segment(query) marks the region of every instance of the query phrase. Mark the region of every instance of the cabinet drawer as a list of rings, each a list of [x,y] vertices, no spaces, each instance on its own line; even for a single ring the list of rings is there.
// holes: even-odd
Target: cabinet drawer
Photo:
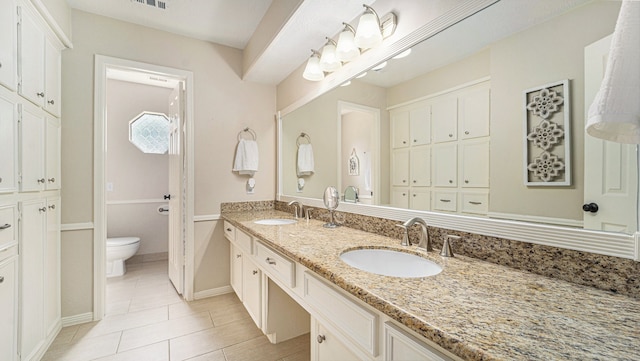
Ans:
[[[361,347],[374,357],[378,355],[378,315],[367,310],[352,301],[306,271],[304,277],[304,299],[316,310],[318,314],[338,328],[344,336],[349,338],[351,342]]]
[[[10,244],[16,240],[15,231],[16,233],[16,226],[15,222],[16,218],[16,208],[13,206],[6,206],[4,207],[0,207],[0,249],[6,248]]]
[[[385,351],[385,360],[391,361],[408,360],[421,360],[444,361],[454,360],[439,350],[426,344],[417,338],[405,332],[398,327],[389,322],[384,323]]]
[[[11,245],[13,246],[6,246],[0,247],[0,262],[2,262],[10,258],[18,255],[18,246],[16,245]]]
[[[233,241],[235,240],[235,236],[236,228],[230,222],[226,221],[224,221],[224,234],[227,239],[231,241]]]
[[[481,214],[487,214],[488,210],[488,194],[466,193],[462,193],[461,196],[462,199],[461,210],[464,213]]]
[[[246,254],[253,254],[252,247],[252,237],[242,231],[236,228],[235,233],[235,241],[234,243]]]
[[[433,202],[434,206],[434,210],[438,210],[455,212],[457,209],[457,194],[452,192],[435,192],[434,195]]]
[[[295,263],[283,256],[267,247],[260,242],[256,242],[255,253],[256,259],[262,269],[266,271],[269,275],[292,288],[295,288]]]

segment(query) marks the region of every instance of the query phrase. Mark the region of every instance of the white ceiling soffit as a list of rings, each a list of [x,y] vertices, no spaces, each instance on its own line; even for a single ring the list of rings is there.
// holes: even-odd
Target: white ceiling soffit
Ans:
[[[576,7],[592,1],[592,0],[504,0],[496,3],[425,41],[413,47],[412,52],[408,57],[389,61],[387,67],[379,71],[369,71],[366,76],[357,80],[386,88],[399,84],[408,80],[469,56],[493,43],[511,35],[547,21]]]
[[[152,28],[240,49],[244,49],[273,0],[66,0],[72,8]]]
[[[179,81],[175,79],[153,74],[137,71],[114,68],[109,68],[106,75],[108,79],[118,80],[122,81],[153,86],[173,89],[177,85]]]
[[[272,85],[277,85],[308,59],[311,54],[311,48],[319,51],[326,41],[325,37],[334,37],[343,27],[342,22],[350,22],[364,11],[363,4],[371,5],[375,0],[356,1],[334,0],[304,0],[268,46],[244,75],[243,80]]]

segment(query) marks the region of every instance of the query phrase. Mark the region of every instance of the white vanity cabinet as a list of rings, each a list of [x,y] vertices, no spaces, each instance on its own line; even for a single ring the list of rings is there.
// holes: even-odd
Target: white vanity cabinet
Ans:
[[[430,104],[424,100],[413,104],[409,107],[391,111],[392,148],[401,148],[413,146],[425,145],[431,143],[431,113]]]
[[[54,337],[61,324],[61,295],[60,291],[61,287],[60,264],[61,255],[60,250],[60,197],[47,197],[46,208],[46,231],[44,241],[44,331],[47,338]]]
[[[3,49],[0,52],[0,85],[14,91],[17,89],[17,81],[18,77],[17,72],[18,55],[17,46],[17,8],[15,0],[2,0],[0,3],[0,49]]]
[[[0,248],[0,324],[3,324],[0,328],[0,360],[7,361],[18,361],[18,300],[18,252],[16,244],[5,248]]]
[[[45,165],[45,134],[46,120],[44,115],[35,108],[27,104],[21,104],[20,109],[20,172],[19,179],[21,192],[41,191],[45,189],[46,184]]]
[[[11,94],[5,94],[4,89],[0,89],[0,193],[7,193],[17,191],[17,177],[18,153],[17,149],[18,143],[18,120],[17,105],[12,98]]]
[[[38,14],[30,6],[19,6],[19,24],[20,30],[19,47],[19,92],[22,96],[55,116],[60,116],[60,112],[61,54],[62,45],[47,32]]]
[[[385,349],[384,360],[389,361],[414,361],[418,360],[439,361],[444,361],[451,360],[451,357],[439,352],[435,347],[431,347],[391,322],[384,322],[384,335]]]
[[[262,326],[262,316],[261,312],[262,304],[262,273],[260,269],[250,257],[243,257],[242,284],[242,302],[251,317],[260,329]]]
[[[312,317],[311,322],[311,360],[316,361],[333,361],[337,360],[344,361],[358,361],[363,359],[353,352],[350,346],[344,343],[344,341],[341,337],[336,335],[329,330],[321,323],[316,319]]]

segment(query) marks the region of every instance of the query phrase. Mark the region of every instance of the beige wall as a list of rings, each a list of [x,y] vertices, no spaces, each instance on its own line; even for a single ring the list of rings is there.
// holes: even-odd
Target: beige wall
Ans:
[[[369,163],[371,168],[369,170],[372,182],[374,181],[373,154],[379,153],[374,149],[375,139],[374,131],[376,127],[375,120],[371,113],[357,111],[353,111],[346,114],[342,115],[341,130],[342,139],[341,150],[341,161],[340,165],[341,177],[341,184],[339,188],[340,194],[344,197],[344,191],[347,186],[354,186],[359,190],[360,202],[366,204],[373,204],[369,193],[374,190],[373,183],[371,183],[371,189],[367,192],[365,179],[367,170],[367,156],[371,160]],[[349,175],[349,160],[354,149],[358,158],[360,167],[358,175]],[[377,197],[381,196],[377,193]]]
[[[242,65],[242,52],[236,49],[213,44],[78,11],[73,11],[74,48],[63,53],[62,85],[63,107],[62,143],[63,203],[62,224],[93,222],[93,80],[94,55],[99,54],[187,70],[194,72],[195,162],[195,215],[217,215],[221,201],[270,200],[275,198],[276,135],[274,118],[275,110],[275,87],[249,83],[241,81]],[[63,247],[62,261],[85,266],[75,272],[63,272],[64,286],[62,291],[63,303],[75,306],[64,308],[64,317],[92,311],[90,303],[79,303],[68,298],[92,299],[92,284],[76,282],[78,278],[83,279],[93,273],[92,265],[86,261],[93,258],[92,235],[88,232],[82,232],[82,241],[74,238],[76,247]],[[245,191],[246,179],[231,172],[238,132],[247,125],[257,132],[260,155],[260,170],[255,176],[257,183],[254,194],[248,196]],[[204,263],[217,263],[228,262],[228,252],[222,249],[209,253]],[[207,284],[210,274],[197,273],[195,285]],[[223,279],[211,287],[224,287],[229,283],[227,274]],[[222,233],[213,233],[214,243],[222,240]],[[68,231],[62,234],[63,244],[72,237]],[[215,227],[216,221],[203,227]],[[196,286],[195,292],[203,291]]]
[[[321,198],[326,187],[330,185],[340,187],[337,183],[338,175],[337,157],[338,147],[337,139],[338,113],[338,100],[381,109],[381,149],[389,149],[388,139],[389,119],[385,100],[387,92],[382,88],[355,81],[349,86],[337,88],[330,92],[289,114],[283,117],[282,161],[283,175],[283,193],[287,195],[315,198]],[[316,173],[311,176],[305,176],[305,188],[301,193],[296,192],[296,156],[297,152],[296,141],[301,132],[307,133],[311,138],[311,142],[314,148],[314,156]],[[386,181],[381,181],[381,187],[388,187],[388,176]],[[387,172],[382,172],[383,177]]]
[[[168,194],[168,154],[145,154],[129,141],[129,121],[145,111],[168,114],[170,89],[110,79],[107,83],[107,137],[106,182],[114,187],[106,192],[107,206],[107,237],[137,236],[141,238],[140,247],[137,254],[159,253],[168,251],[168,218],[166,213],[158,214],[157,208],[167,203],[139,203],[140,200],[156,199],[162,200],[164,194]],[[115,201],[132,203],[111,204]]]
[[[72,11],[66,0],[30,0],[36,3],[42,3],[46,9],[60,28],[65,35],[70,39],[72,39]]]

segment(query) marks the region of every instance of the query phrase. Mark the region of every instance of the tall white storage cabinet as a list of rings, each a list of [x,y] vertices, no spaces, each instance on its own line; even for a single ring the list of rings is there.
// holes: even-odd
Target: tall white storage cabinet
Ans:
[[[490,130],[490,82],[482,80],[401,106],[391,109],[391,206],[421,210],[431,210],[482,215],[488,213]]]
[[[50,16],[41,14],[28,0],[1,0],[0,5],[0,326],[0,360],[15,361],[39,360],[61,329],[60,272],[60,174],[61,96],[60,91],[62,43],[49,26]]]

